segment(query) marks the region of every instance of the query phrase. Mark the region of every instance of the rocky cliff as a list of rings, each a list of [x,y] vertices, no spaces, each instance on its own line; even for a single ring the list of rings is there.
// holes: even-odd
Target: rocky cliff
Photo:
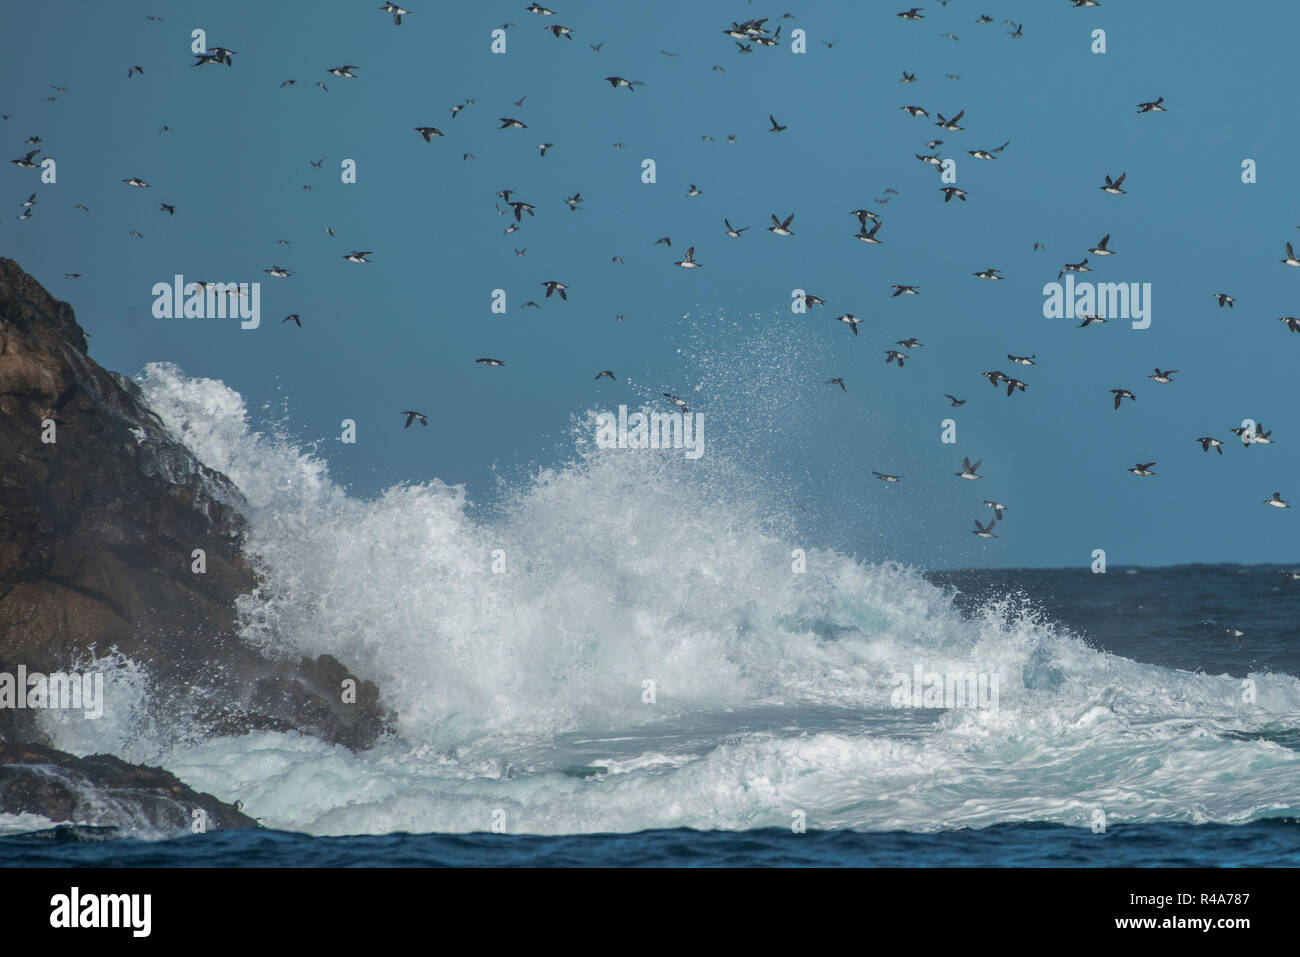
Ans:
[[[385,728],[377,688],[333,658],[271,660],[235,635],[233,601],[256,586],[255,572],[241,553],[240,493],[223,475],[206,468],[170,437],[129,379],[104,370],[88,357],[85,336],[68,304],[56,300],[12,260],[0,258],[0,672],[62,670],[115,648],[145,668],[151,679],[154,709],[181,708],[210,733],[240,733],[252,729],[297,730],[354,748],[368,747]],[[0,740],[41,742],[32,711],[0,707]],[[346,677],[358,680],[356,704],[343,704],[340,684]],[[196,548],[206,554],[206,573],[191,571]],[[112,680],[105,685],[105,709],[114,708]]]

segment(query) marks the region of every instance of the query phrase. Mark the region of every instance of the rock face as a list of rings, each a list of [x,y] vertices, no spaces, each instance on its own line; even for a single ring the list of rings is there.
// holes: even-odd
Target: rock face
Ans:
[[[85,336],[68,305],[53,298],[14,262],[0,257],[0,672],[68,670],[94,647],[100,655],[114,647],[146,668],[153,682],[155,711],[181,707],[213,733],[241,733],[251,729],[298,730],[357,749],[370,746],[386,726],[376,687],[330,656],[296,661],[272,661],[234,635],[233,601],[256,586],[256,575],[241,553],[241,496],[225,476],[206,468],[170,437],[129,379],[104,370],[87,357]],[[0,708],[0,740],[40,741],[30,711]],[[341,681],[356,678],[356,704],[342,703]],[[206,574],[191,572],[195,548],[206,554]],[[106,712],[115,706],[111,677],[104,689]]]
[[[190,830],[196,818],[203,820],[205,830],[257,827],[257,821],[206,793],[195,792],[163,769],[130,765],[111,755],[94,755],[80,759],[41,745],[0,742],[0,809],[13,814],[28,813],[44,816],[55,822],[77,825]]]

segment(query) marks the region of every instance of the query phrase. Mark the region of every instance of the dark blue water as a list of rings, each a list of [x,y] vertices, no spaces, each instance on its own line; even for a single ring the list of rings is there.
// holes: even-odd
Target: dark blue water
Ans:
[[[1300,867],[1300,821],[1287,817],[1236,826],[1172,824],[1118,825],[1101,834],[1052,824],[1014,824],[936,833],[826,831],[797,834],[776,827],[744,832],[670,830],[549,837],[501,834],[394,834],[378,836],[320,837],[277,831],[237,831],[151,842],[68,828],[0,840],[0,866],[219,867],[413,867],[436,866],[473,867],[729,867],[758,866],[869,867]]]

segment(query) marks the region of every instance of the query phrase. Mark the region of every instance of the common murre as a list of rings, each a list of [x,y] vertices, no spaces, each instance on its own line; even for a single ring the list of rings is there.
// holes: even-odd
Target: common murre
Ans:
[[[770,215],[774,226],[767,227],[767,231],[772,232],[776,235],[781,236],[790,236],[794,235],[793,231],[789,228],[795,215],[796,214],[792,213],[783,221],[779,220],[775,214]]]
[[[841,322],[847,324],[856,337],[858,333],[857,325],[864,321],[849,313],[835,317],[835,321]]]
[[[694,259],[694,246],[688,248],[683,260],[676,262],[675,265],[687,269],[699,268],[701,266]]]
[[[1114,409],[1118,410],[1124,397],[1135,402],[1135,395],[1128,390],[1124,389],[1111,389],[1108,391],[1114,395]]]

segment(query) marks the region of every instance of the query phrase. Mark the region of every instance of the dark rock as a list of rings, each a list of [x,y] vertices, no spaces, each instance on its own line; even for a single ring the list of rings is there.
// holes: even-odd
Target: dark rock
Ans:
[[[257,827],[257,821],[206,793],[195,792],[164,769],[128,764],[111,755],[92,755],[81,759],[42,745],[0,742],[0,813],[40,815],[81,832],[84,827],[191,829],[195,810],[203,810],[205,830]]]
[[[255,588],[257,577],[241,552],[243,498],[226,476],[205,467],[167,433],[157,416],[143,405],[139,388],[128,379],[102,369],[86,355],[86,339],[68,304],[55,300],[13,261],[0,257],[0,671],[14,672],[18,663],[41,673],[66,670],[89,654],[115,648],[148,670],[159,710],[199,716],[209,732],[238,734],[253,729],[299,730],[356,749],[370,746],[387,725],[377,689],[330,656],[293,662],[270,659],[235,635],[234,600]],[[39,740],[30,711],[0,709],[0,740]],[[346,676],[358,679],[357,704],[343,704],[341,682]],[[205,551],[207,574],[191,573],[191,553]],[[56,423],[56,442],[42,442],[42,421]],[[105,685],[106,709],[114,706],[111,681]]]

